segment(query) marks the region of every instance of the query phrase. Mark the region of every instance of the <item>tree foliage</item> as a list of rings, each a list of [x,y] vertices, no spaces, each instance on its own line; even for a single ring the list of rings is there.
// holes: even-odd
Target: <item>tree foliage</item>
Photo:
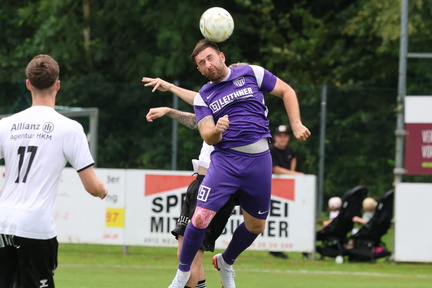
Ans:
[[[246,62],[263,66],[296,88],[301,107],[303,121],[314,134],[306,143],[291,142],[298,154],[300,170],[312,174],[318,174],[321,97],[322,84],[328,84],[325,186],[326,195],[336,195],[360,183],[370,187],[373,194],[380,194],[392,186],[394,149],[395,109],[397,93],[400,31],[400,1],[348,0],[224,0],[218,1],[168,0],[164,1],[148,0],[126,1],[104,0],[67,0],[63,1],[41,0],[4,0],[0,8],[0,41],[0,77],[0,113],[16,112],[29,105],[29,97],[23,85],[25,66],[34,55],[44,53],[52,55],[60,64],[62,85],[57,104],[67,106],[96,107],[100,108],[99,143],[99,167],[126,168],[171,169],[172,120],[160,118],[153,123],[146,122],[145,115],[151,107],[173,105],[171,94],[157,92],[153,93],[141,83],[142,76],[161,77],[169,81],[177,81],[183,87],[196,90],[206,81],[196,70],[195,65],[187,58],[196,43],[202,37],[198,28],[200,15],[210,6],[223,6],[234,16],[235,30],[232,38],[219,45],[226,54],[228,63]],[[425,0],[411,0],[409,26],[410,52],[431,52],[432,3]],[[408,92],[432,95],[430,81],[432,72],[428,60],[410,60],[408,64]],[[198,133],[179,125],[178,138],[178,169],[190,171],[190,159],[197,156],[201,143]],[[270,111],[271,128],[288,121],[279,99],[269,95],[266,102]],[[180,101],[178,109],[192,111],[192,107]]]

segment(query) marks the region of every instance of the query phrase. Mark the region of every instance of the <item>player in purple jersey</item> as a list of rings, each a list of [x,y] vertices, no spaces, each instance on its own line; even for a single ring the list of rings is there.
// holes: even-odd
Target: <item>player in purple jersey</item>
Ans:
[[[224,288],[235,288],[233,264],[239,255],[251,245],[256,238],[264,229],[269,210],[271,191],[272,162],[267,139],[271,137],[268,126],[267,111],[263,93],[268,92],[282,99],[295,137],[299,141],[304,141],[310,136],[310,132],[301,122],[299,105],[295,91],[286,83],[268,71],[259,66],[247,65],[230,68],[225,65],[225,57],[216,44],[207,40],[200,40],[190,56],[197,65],[198,71],[211,81],[202,87],[194,100],[194,108],[199,130],[203,140],[216,148],[211,156],[211,165],[200,187],[196,210],[185,232],[177,273],[169,288],[183,288],[190,275],[190,265],[204,238],[206,229],[215,215],[234,193],[243,212],[244,222],[237,227],[227,248],[224,252],[213,257],[213,265],[219,270]]]

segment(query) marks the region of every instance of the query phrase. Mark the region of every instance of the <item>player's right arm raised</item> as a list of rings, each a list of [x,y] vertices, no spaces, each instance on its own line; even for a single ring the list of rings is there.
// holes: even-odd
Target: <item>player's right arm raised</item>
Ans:
[[[153,92],[157,90],[165,92],[165,91],[169,91],[173,93],[192,106],[195,95],[197,94],[197,92],[179,87],[160,78],[157,78],[143,77],[141,82],[147,83],[143,86],[147,87],[150,86],[155,87],[152,89],[152,93]]]

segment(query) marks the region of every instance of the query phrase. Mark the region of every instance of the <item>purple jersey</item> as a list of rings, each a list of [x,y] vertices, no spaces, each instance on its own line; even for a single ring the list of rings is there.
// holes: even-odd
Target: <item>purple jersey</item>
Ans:
[[[230,68],[230,72],[225,80],[215,83],[209,82],[202,87],[194,100],[194,109],[196,116],[197,122],[207,116],[212,115],[216,124],[220,117],[228,114],[230,123],[229,127],[223,134],[222,141],[214,145],[215,149],[236,147],[251,144],[256,142],[262,138],[271,136],[268,126],[269,122],[267,118],[267,114],[268,110],[265,104],[263,92],[270,92],[275,88],[277,77],[260,66],[250,65],[241,65],[241,66]]]

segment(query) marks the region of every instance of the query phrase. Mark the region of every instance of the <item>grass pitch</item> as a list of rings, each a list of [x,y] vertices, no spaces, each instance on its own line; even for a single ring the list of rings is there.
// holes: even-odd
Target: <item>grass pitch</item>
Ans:
[[[394,263],[381,259],[376,263],[356,263],[348,262],[341,264],[336,264],[332,258],[321,260],[302,259],[302,253],[290,253],[287,260],[272,257],[265,251],[251,251],[247,250],[240,257],[234,267],[236,271],[236,284],[239,288],[243,287],[247,288],[260,287],[271,288],[275,287],[306,288],[312,287],[327,288],[358,288],[362,287],[415,288],[432,287],[432,263]],[[128,254],[123,254],[123,248],[119,246],[60,244],[59,253],[59,266],[56,271],[55,278],[57,287],[68,288],[93,288],[97,287],[114,288],[122,287],[167,288],[175,274],[177,263],[176,248],[137,247],[128,247]],[[207,288],[217,288],[221,287],[218,273],[211,264],[212,253],[206,253],[204,257],[204,263],[207,274]]]

